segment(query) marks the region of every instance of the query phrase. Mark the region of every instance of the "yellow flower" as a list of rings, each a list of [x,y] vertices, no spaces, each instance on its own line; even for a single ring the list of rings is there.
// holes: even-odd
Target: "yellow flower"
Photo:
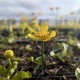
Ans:
[[[12,50],[6,50],[4,54],[4,57],[9,58],[13,57],[14,53]]]
[[[33,26],[35,27],[33,28],[38,28],[39,26],[38,22],[37,24],[36,22]]]
[[[23,17],[22,18],[23,21],[27,21],[29,19],[25,16]]]
[[[35,18],[33,18],[30,23],[29,25],[33,28],[35,29],[39,27],[41,25],[38,24],[38,20]]]
[[[46,42],[47,41],[51,40],[51,38],[56,36],[56,32],[55,31],[49,32],[48,33],[48,28],[49,28],[47,24],[41,26],[36,30],[34,29],[30,27],[31,28],[27,28],[32,32],[29,34],[28,33],[28,37],[38,40]]]
[[[20,29],[24,29],[28,27],[29,25],[28,24],[24,22],[25,23],[22,23],[19,25]]]

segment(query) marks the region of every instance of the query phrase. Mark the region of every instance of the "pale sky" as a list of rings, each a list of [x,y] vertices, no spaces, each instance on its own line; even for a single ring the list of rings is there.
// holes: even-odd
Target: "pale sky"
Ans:
[[[31,16],[29,15],[33,12],[36,13],[40,12],[43,14],[41,15],[37,18],[48,19],[49,18],[50,19],[54,17],[55,15],[55,10],[51,11],[50,8],[53,7],[53,8],[57,6],[60,7],[59,12],[58,10],[58,15],[67,15],[71,12],[74,11],[79,14],[80,12],[80,0],[0,0],[0,19],[5,18],[11,18],[12,17],[17,18],[19,13],[22,13],[26,15]]]

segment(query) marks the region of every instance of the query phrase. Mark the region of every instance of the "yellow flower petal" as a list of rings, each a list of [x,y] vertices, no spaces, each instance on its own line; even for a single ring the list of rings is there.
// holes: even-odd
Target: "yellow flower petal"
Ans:
[[[47,24],[43,24],[45,25],[42,25],[40,30],[46,32],[44,31],[48,31],[48,27],[49,28]]]
[[[39,24],[35,23],[34,26],[35,28],[39,28]]]
[[[43,40],[45,42],[51,40],[51,37],[48,37]]]
[[[35,35],[31,34],[26,35],[31,38],[35,38]]]
[[[37,31],[30,27],[28,29],[31,31],[29,32],[34,32],[32,33],[37,34]]]
[[[51,38],[56,36],[56,31],[52,31],[49,35]]]

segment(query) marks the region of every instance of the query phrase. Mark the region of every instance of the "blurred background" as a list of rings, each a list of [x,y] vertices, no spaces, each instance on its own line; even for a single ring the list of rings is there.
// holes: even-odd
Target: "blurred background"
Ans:
[[[73,20],[77,22],[79,22],[80,18],[79,14],[80,12],[80,7],[79,3],[80,1],[78,0],[33,0],[35,1],[29,0],[15,0],[17,1],[12,0],[8,1],[4,0],[0,0],[0,20],[6,20],[10,18],[14,18],[15,20],[19,20],[20,18],[19,14],[22,14],[26,16],[30,19],[30,18],[35,17],[39,20],[44,20],[48,21],[51,25],[54,23],[55,23],[55,19],[56,19],[60,22],[58,23],[62,22],[66,22],[67,20],[71,20],[69,21]]]
[[[23,38],[21,37],[27,38],[26,35],[28,32],[27,27],[30,26],[35,26],[33,27],[37,26],[42,23],[48,23],[50,28],[52,29],[50,30],[55,29],[58,33],[58,37],[63,38],[64,38],[64,37],[68,39],[70,38],[74,39],[73,38],[80,40],[80,36],[79,38],[80,32],[80,7],[79,3],[80,1],[78,0],[33,0],[35,1],[29,0],[12,0],[8,1],[4,0],[0,0],[0,35],[1,39],[3,38],[4,39],[3,36],[9,36],[8,34],[9,32],[11,36],[10,37],[14,35],[14,36],[17,40],[17,36]],[[1,40],[2,41],[3,41],[5,40]]]

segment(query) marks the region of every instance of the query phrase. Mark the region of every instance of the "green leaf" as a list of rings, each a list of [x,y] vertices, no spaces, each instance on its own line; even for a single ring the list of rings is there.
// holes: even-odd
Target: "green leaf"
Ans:
[[[16,40],[12,37],[10,37],[9,39],[8,37],[8,42],[11,43],[12,43]]]
[[[73,54],[72,47],[69,46],[67,49],[67,56],[72,56]]]
[[[53,50],[54,52],[60,50],[61,49],[60,44],[57,43],[55,46],[54,48],[53,46]]]
[[[39,65],[38,64],[35,68],[34,66],[34,71],[37,71],[39,69],[40,70],[41,69],[42,71],[43,66]]]
[[[31,78],[32,76],[32,75],[29,71],[25,72],[23,71],[21,71],[17,73],[12,79],[13,80],[24,80],[26,78]]]
[[[9,80],[4,77],[0,76],[0,80]]]
[[[36,63],[40,65],[43,65],[42,58],[42,56],[36,58]],[[43,59],[44,63],[46,60],[46,56],[44,54]]]
[[[68,46],[70,45],[64,44],[64,48],[62,52],[63,57],[69,57],[73,55],[72,47]]]
[[[57,54],[57,55],[60,60],[62,60],[62,62],[65,62],[65,60],[62,54],[60,53]]]
[[[67,52],[68,51],[64,50],[62,52],[62,57],[66,57],[67,56]]]
[[[61,44],[62,52],[57,54],[59,59],[60,59],[64,62],[68,57],[69,62],[71,59],[72,54],[73,55],[72,47],[71,47],[67,44],[63,43]]]
[[[4,76],[5,75],[7,70],[6,69],[4,66],[0,65],[0,75]]]
[[[80,68],[76,68],[75,73],[76,78],[77,76],[77,80],[80,80]]]

